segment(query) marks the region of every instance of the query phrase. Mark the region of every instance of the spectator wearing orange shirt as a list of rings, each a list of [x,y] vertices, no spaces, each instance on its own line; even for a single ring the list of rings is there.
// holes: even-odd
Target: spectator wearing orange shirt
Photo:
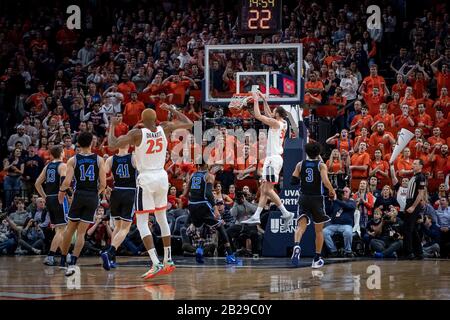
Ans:
[[[63,162],[66,163],[71,157],[75,155],[75,153],[76,153],[72,143],[72,139],[71,139],[70,135],[65,135],[63,139],[63,149],[64,153]]]
[[[431,146],[429,142],[428,141],[424,141],[420,146],[416,152],[416,159],[420,159],[424,162],[423,169],[423,173],[427,175],[427,176],[431,176],[432,175],[433,167],[432,169],[433,161],[433,156],[431,156]]]
[[[192,122],[201,120],[202,116],[202,113],[199,105],[196,101],[194,96],[190,96],[186,105],[183,111],[183,112]]]
[[[449,148],[447,144],[439,145],[437,143],[433,149],[432,154],[431,152],[432,162],[434,162],[434,177],[438,178],[443,180],[445,177],[445,173],[448,157],[449,159]]]
[[[343,150],[345,150],[351,153],[353,152],[353,143],[352,139],[348,136],[348,131],[347,129],[343,129],[340,134],[338,133],[335,135],[327,139],[326,142],[327,144],[334,145],[336,149],[340,152]]]
[[[387,153],[396,142],[396,141],[392,133],[388,132],[385,131],[385,127],[383,123],[379,122],[377,125],[377,131],[372,134],[369,140],[369,145],[378,148],[382,150],[382,153]]]
[[[38,92],[35,93],[29,96],[25,101],[26,105],[31,103],[35,108],[36,112],[41,112],[43,108],[45,101],[45,100],[49,95],[45,92],[45,88],[43,84],[39,84],[38,87]]]
[[[416,153],[421,147],[424,141],[426,141],[425,137],[424,137],[422,129],[418,128],[416,128],[414,132],[414,136],[412,140],[408,143],[408,147],[410,148],[413,158],[416,158]]]
[[[401,114],[400,100],[400,96],[399,93],[394,93],[392,98],[394,99],[392,101],[388,103],[387,108],[388,106],[388,111],[390,114],[394,114],[396,116]]]
[[[117,87],[117,91],[120,92],[123,96],[123,103],[126,105],[131,99],[131,93],[137,91],[136,86],[132,81],[130,81],[128,74],[124,72],[122,75],[122,81]]]
[[[123,116],[123,122],[131,128],[133,127],[140,121],[142,112],[145,110],[145,106],[142,102],[138,100],[138,95],[136,91],[131,92],[131,101],[126,104],[124,109]]]
[[[162,122],[163,121],[168,121],[169,117],[169,112],[161,108],[161,105],[167,103],[171,104],[172,100],[173,94],[167,94],[166,91],[160,91],[159,95],[153,96],[150,97],[152,103],[154,104],[157,117],[158,121]]]
[[[150,96],[154,95],[158,95],[159,93],[163,88],[162,82],[163,80],[161,73],[157,73],[154,78],[152,82],[143,90],[140,96],[140,100],[144,102],[145,103],[149,103],[150,101]]]
[[[324,89],[324,87],[322,81],[317,80],[317,77],[315,73],[311,73],[309,77],[309,82],[308,80],[305,84],[305,95],[304,100],[306,104],[320,104],[322,101],[322,95],[321,95]]]
[[[442,64],[441,68],[441,72],[437,67],[438,63],[442,60],[443,60],[444,56],[441,56],[440,58],[436,60],[430,65],[433,71],[437,84],[437,94],[438,96],[441,92],[442,87],[450,88],[450,75],[449,68],[447,64]]]
[[[423,91],[423,94],[421,98],[417,98],[416,103],[418,104],[422,103],[424,104],[426,109],[426,113],[434,117],[434,110],[433,106],[434,104],[434,100],[430,99],[430,92],[426,87]]]
[[[395,120],[395,124],[397,128],[405,128],[411,131],[413,131],[415,126],[415,122],[410,114],[410,108],[409,106],[405,104],[406,105],[402,105],[401,110],[402,110],[402,114],[396,117]]]
[[[413,91],[412,87],[408,86],[405,91],[405,95],[400,99],[400,105],[407,105],[413,110],[415,110],[416,106],[417,103],[415,97],[414,99]]]
[[[358,152],[359,148],[359,145],[364,142],[365,144],[366,142],[366,146],[369,147],[369,142],[370,138],[369,136],[369,132],[367,128],[363,127],[361,130],[360,135],[355,138],[355,142],[354,149],[353,147],[354,152]]]
[[[445,120],[443,111],[441,109],[437,109],[435,115],[434,127],[439,127],[441,130],[442,131],[443,129],[448,127],[449,123],[449,119],[446,119]]]
[[[385,161],[382,158],[382,152],[380,149],[376,149],[374,155],[375,153],[375,160],[371,161],[369,173],[369,176],[373,176],[377,177],[377,179],[387,178],[389,175],[389,164]]]
[[[365,101],[368,107],[369,113],[372,117],[376,115],[379,109],[379,107],[384,101],[384,97],[380,95],[379,90],[380,89],[376,87],[375,86],[370,94],[364,91],[363,92],[364,101]]]
[[[403,75],[401,74],[397,74],[396,78],[397,82],[393,85],[391,90],[392,94],[395,92],[399,93],[400,96],[404,96],[407,85],[405,84]]]
[[[361,114],[354,117],[352,121],[350,131],[355,131],[355,135],[359,136],[361,132],[361,128],[365,127],[366,128],[371,128],[373,123],[373,119],[371,115],[368,114],[368,107],[364,105],[361,109]]]
[[[364,227],[367,223],[368,217],[372,215],[372,211],[375,203],[375,198],[373,194],[369,190],[368,184],[366,180],[362,180],[359,185],[358,191],[354,193],[353,198],[355,200],[357,209],[360,211],[360,220],[359,224]]]
[[[366,143],[362,142],[361,144],[360,142],[358,153],[353,154],[351,158],[351,162],[350,169],[352,174],[352,178],[367,178],[368,176],[368,170],[370,163],[370,157],[368,153],[366,151],[367,147]]]
[[[362,93],[363,91],[368,93],[369,95],[372,92],[374,87],[378,87],[380,91],[380,95],[384,96],[389,94],[389,91],[386,85],[386,83],[384,77],[378,75],[378,69],[377,65],[373,64],[370,68],[370,75],[364,78],[364,79],[359,89],[359,92]]]
[[[427,136],[430,134],[431,130],[433,127],[433,123],[431,118],[430,115],[426,114],[425,111],[426,110],[425,105],[422,103],[417,106],[418,115],[415,118],[415,122],[417,127],[423,130],[424,135]]]
[[[129,126],[123,122],[123,117],[122,113],[117,113],[116,116],[119,120],[120,121],[116,124],[114,134],[117,137],[119,137],[127,134],[129,130]]]
[[[330,158],[326,161],[326,165],[328,169],[329,174],[337,174],[344,173],[344,166],[341,159],[341,155],[339,150],[337,149],[333,149],[331,153]]]
[[[394,115],[387,112],[388,108],[386,104],[384,103],[380,105],[379,109],[379,113],[374,116],[374,122],[371,128],[371,132],[375,130],[378,123],[383,123],[386,129],[386,130],[390,131],[387,129],[395,126],[395,119]]]
[[[445,138],[444,140],[441,136],[441,131],[439,127],[435,127],[432,132],[433,134],[434,135],[430,137],[429,136],[428,141],[433,148],[434,146],[434,145],[438,144],[442,145],[446,143]]]
[[[186,90],[192,85],[196,90],[198,87],[194,80],[188,77],[177,75],[172,75],[165,79],[162,83],[166,88],[169,92],[173,94],[173,103],[178,104],[183,104],[185,100]]]
[[[417,65],[413,68],[418,68],[419,70],[420,71],[416,72],[415,77],[410,78],[409,81],[410,82],[413,89],[414,97],[417,99],[422,99],[425,91],[428,85],[428,81],[431,79],[425,71],[424,68],[419,65]]]
[[[447,87],[443,87],[441,90],[440,96],[439,97],[434,104],[434,107],[442,109],[444,112],[444,113],[450,110],[450,98],[448,95],[448,89]]]
[[[413,161],[414,161],[411,157],[411,152],[410,150],[407,146],[402,152],[402,154],[398,157],[396,161],[397,171],[397,176],[401,177],[402,178],[406,178],[404,177],[410,178],[414,175],[413,166]]]
[[[250,146],[245,144],[244,148],[243,157],[236,157],[235,165],[233,172],[235,175],[237,180],[243,180],[247,178],[253,178],[257,172],[257,166],[258,164],[257,157],[250,155]]]

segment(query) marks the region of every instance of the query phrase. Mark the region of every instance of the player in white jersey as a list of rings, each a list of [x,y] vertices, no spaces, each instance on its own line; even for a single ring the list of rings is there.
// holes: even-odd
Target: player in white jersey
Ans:
[[[164,167],[168,141],[167,137],[176,129],[191,129],[194,123],[182,113],[178,111],[172,106],[164,104],[160,107],[173,114],[178,120],[167,122],[156,125],[156,112],[151,109],[144,110],[141,116],[144,128],[131,130],[125,135],[118,137],[114,136],[115,125],[119,124],[119,117],[112,118],[111,126],[108,137],[109,148],[115,149],[130,145],[135,146],[134,155],[138,172],[135,206],[136,223],[142,239],[152,261],[152,268],[141,277],[145,279],[150,279],[158,275],[171,273],[175,268],[171,256],[170,231],[166,216],[168,183],[168,177]],[[159,261],[154,245],[152,235],[148,225],[150,212],[154,214],[161,231],[161,235],[164,247],[164,264]]]
[[[259,92],[253,92],[255,118],[269,126],[267,143],[266,156],[263,167],[262,176],[262,183],[260,189],[260,196],[257,210],[253,216],[241,223],[248,224],[260,224],[260,215],[268,199],[272,200],[282,213],[282,217],[287,225],[294,217],[294,213],[288,211],[281,202],[280,198],[274,189],[274,184],[279,183],[279,174],[283,165],[283,160],[282,156],[284,148],[283,147],[284,140],[287,129],[287,121],[286,123],[287,114],[286,110],[281,106],[276,108],[274,112],[271,111],[264,95]],[[265,115],[262,115],[259,109],[258,99],[260,98],[263,100]]]

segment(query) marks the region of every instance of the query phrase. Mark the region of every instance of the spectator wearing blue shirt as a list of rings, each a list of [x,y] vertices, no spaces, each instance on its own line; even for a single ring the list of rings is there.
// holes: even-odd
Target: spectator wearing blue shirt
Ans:
[[[438,258],[440,254],[440,245],[439,247],[440,239],[440,228],[434,223],[431,215],[427,214],[423,216],[422,223],[419,230],[422,240],[422,244],[424,255],[424,257],[431,258]]]
[[[354,217],[356,206],[355,202],[350,197],[351,191],[347,186],[343,190],[342,200],[337,199],[333,201],[330,209],[331,211],[331,224],[324,228],[323,232],[326,245],[330,251],[330,256],[337,256],[337,249],[331,237],[338,233],[342,234],[344,238],[344,248],[346,257],[353,257],[352,248],[352,244]]]
[[[440,245],[441,253],[441,257],[445,258],[450,256],[450,209],[448,205],[448,201],[446,197],[441,197],[439,201],[439,206],[436,212],[438,219],[438,225],[440,228],[441,235],[440,233],[441,240]]]

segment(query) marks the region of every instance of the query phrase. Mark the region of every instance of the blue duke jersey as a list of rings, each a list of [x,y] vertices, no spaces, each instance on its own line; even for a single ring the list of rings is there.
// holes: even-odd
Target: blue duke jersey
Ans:
[[[46,172],[46,176],[44,188],[45,192],[47,196],[56,195],[58,194],[62,180],[63,177],[61,177],[58,171],[59,166],[63,162],[59,161],[56,161],[58,162],[51,162],[47,165]]]
[[[111,171],[113,175],[114,179],[114,189],[136,189],[136,180],[137,172],[135,168],[132,163],[132,154],[128,154],[123,156],[114,155],[112,161]]]
[[[207,172],[205,171],[197,171],[192,175],[190,183],[189,202],[190,204],[203,203],[207,202],[214,206],[214,197],[212,191],[212,184],[206,182],[206,178]]]
[[[300,191],[302,195],[306,195],[319,196],[324,194],[324,189],[320,172],[320,164],[323,162],[320,160],[304,160],[301,165],[300,180]]]
[[[74,170],[74,176],[76,181],[76,185],[75,187],[76,191],[83,191],[98,192],[99,169],[98,160],[98,156],[95,154],[88,155],[76,154],[75,157],[76,164]]]

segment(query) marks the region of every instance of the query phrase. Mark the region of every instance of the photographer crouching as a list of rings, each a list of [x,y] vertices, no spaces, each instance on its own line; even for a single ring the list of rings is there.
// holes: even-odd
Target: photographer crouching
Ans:
[[[353,229],[354,221],[354,215],[356,208],[356,203],[350,198],[351,194],[351,188],[345,187],[342,192],[337,191],[337,199],[332,201],[331,210],[331,224],[325,227],[323,231],[325,243],[330,252],[330,257],[335,257],[338,255],[336,246],[332,238],[335,234],[342,233],[344,240],[344,245],[345,257],[354,257],[352,250]]]
[[[398,213],[397,209],[392,205],[390,209],[387,213],[385,213],[381,221],[381,233],[374,233],[375,238],[372,239],[369,246],[374,253],[374,258],[398,258],[398,251],[402,248],[403,244],[403,237],[402,233],[403,227],[403,221],[398,217]]]

